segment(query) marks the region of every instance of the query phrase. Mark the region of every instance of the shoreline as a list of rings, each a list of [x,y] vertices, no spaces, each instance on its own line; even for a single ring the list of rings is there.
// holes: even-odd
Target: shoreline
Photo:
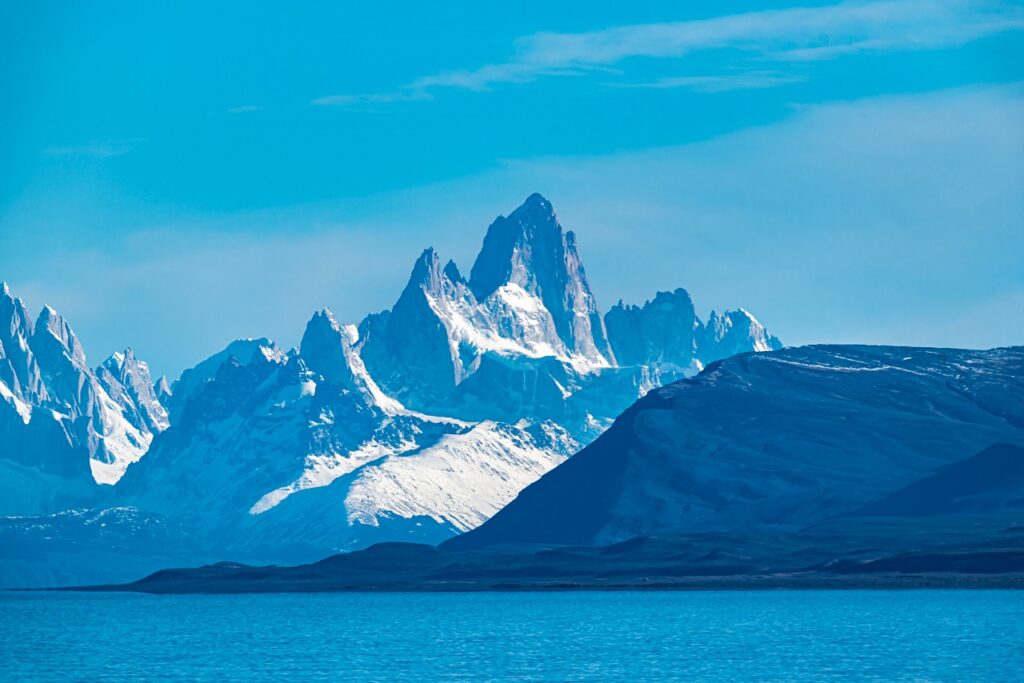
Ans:
[[[860,575],[841,578],[825,576],[794,576],[702,577],[689,580],[660,580],[608,583],[563,581],[553,582],[521,583],[507,581],[493,582],[403,582],[359,583],[353,582],[325,583],[224,581],[196,582],[192,585],[175,582],[147,585],[138,583],[109,585],[8,589],[4,592],[67,592],[171,594],[352,593],[436,593],[537,592],[666,592],[691,591],[803,590],[1024,590],[1024,574],[990,575],[951,575],[886,575],[878,576]]]

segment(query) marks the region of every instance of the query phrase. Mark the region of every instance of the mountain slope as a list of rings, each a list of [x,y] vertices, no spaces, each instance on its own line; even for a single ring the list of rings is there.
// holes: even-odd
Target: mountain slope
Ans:
[[[986,351],[850,346],[811,346],[761,354],[744,354],[713,364],[698,376],[651,392],[628,410],[593,444],[522,492],[519,497],[478,529],[448,542],[448,548],[461,549],[511,542],[571,544],[606,543],[654,533],[796,528],[831,517],[850,513],[902,486],[996,442],[1024,443],[1024,347]]]
[[[867,516],[912,516],[921,517],[935,515],[988,512],[1005,509],[1024,513],[1024,448],[1000,442],[966,459],[955,463],[865,507],[859,514]]]

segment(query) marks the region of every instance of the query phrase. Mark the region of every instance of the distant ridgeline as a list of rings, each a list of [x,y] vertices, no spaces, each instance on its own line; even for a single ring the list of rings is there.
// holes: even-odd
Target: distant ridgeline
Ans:
[[[133,549],[143,567],[156,549],[202,547],[212,554],[299,560],[383,540],[440,541],[480,525],[531,483],[602,433],[624,409],[656,387],[695,374],[712,362],[741,352],[778,350],[782,344],[743,308],[699,320],[686,290],[660,293],[642,306],[617,305],[602,316],[585,275],[573,233],[562,229],[548,200],[535,193],[513,213],[492,222],[468,278],[429,248],[417,259],[409,281],[392,309],[367,316],[358,326],[339,324],[329,310],[317,312],[309,322],[299,348],[284,352],[267,339],[239,340],[187,371],[169,388],[164,378],[154,383],[145,364],[125,350],[92,370],[69,324],[48,306],[34,323],[5,284],[0,299],[0,516],[40,515],[30,523],[5,519],[0,534],[30,545],[35,534],[49,539],[51,557],[89,546],[96,554],[127,547],[117,535],[123,531],[144,544]],[[15,557],[0,579],[34,569],[30,561]]]

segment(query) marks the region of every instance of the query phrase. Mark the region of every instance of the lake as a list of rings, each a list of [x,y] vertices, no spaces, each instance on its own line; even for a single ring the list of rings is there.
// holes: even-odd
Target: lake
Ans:
[[[510,681],[1019,681],[1024,679],[1024,592],[989,590],[930,590],[477,593],[396,593],[154,596],[134,594],[0,593],[0,680],[151,680]]]

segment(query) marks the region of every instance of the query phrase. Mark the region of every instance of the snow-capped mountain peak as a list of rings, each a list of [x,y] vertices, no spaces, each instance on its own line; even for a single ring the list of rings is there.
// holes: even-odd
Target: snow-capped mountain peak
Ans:
[[[152,380],[148,365],[145,361],[138,360],[130,347],[123,351],[114,353],[96,369],[96,376],[112,399],[120,405],[126,418],[137,428],[146,430],[154,434],[164,430],[170,425],[168,413]]]
[[[578,253],[574,234],[563,229],[556,216],[552,206],[544,197],[535,193],[507,217],[499,216],[490,226],[485,236],[483,246],[472,268],[469,282],[470,288],[478,300],[484,301],[505,284],[514,284],[540,299],[552,317],[557,334],[570,354],[580,356],[598,364],[608,365],[612,360],[602,320]]]
[[[698,347],[698,337],[694,332],[702,327],[697,318],[692,300],[685,289],[679,288],[671,292],[658,292],[652,300],[645,302],[642,306],[626,305],[620,300],[604,317],[610,341],[617,360],[621,365],[649,365],[664,369],[671,369],[684,372],[695,368],[695,359],[699,362],[702,352]]]
[[[329,385],[336,385],[343,390],[352,391],[363,398],[367,403],[389,414],[396,414],[403,409],[400,403],[384,394],[370,375],[355,348],[359,335],[355,325],[340,325],[330,310],[325,308],[315,314],[308,323],[300,345],[300,357],[309,369],[321,376]]]
[[[704,331],[702,346],[706,350],[704,364],[747,351],[764,352],[783,348],[779,339],[769,333],[761,323],[746,309],[739,308],[719,314],[712,311]]]
[[[46,401],[46,391],[37,362],[30,347],[30,342],[34,329],[33,323],[22,300],[13,295],[8,284],[4,281],[0,304],[0,382],[4,383],[12,394],[29,403]]]
[[[85,367],[85,353],[77,337],[66,320],[51,306],[45,305],[37,318],[31,343],[37,356],[53,358],[53,354],[62,354],[67,356],[68,361],[77,366]]]
[[[712,321],[710,335],[695,314],[689,295],[682,289],[661,293],[642,307],[617,306],[603,318],[582,265],[574,233],[563,229],[549,200],[535,193],[507,217],[500,216],[489,226],[467,282],[451,260],[444,265],[434,248],[425,249],[416,261],[406,286],[392,310],[366,317],[360,327],[359,353],[383,389],[411,408],[425,412],[441,412],[467,418],[538,416],[554,417],[572,412],[577,424],[603,423],[593,415],[625,407],[626,386],[634,399],[656,385],[694,373],[724,353],[771,348],[778,344],[757,325],[745,323],[740,317]],[[593,412],[580,406],[567,407],[566,400],[577,393],[597,402]],[[727,323],[738,330],[726,336],[713,332]],[[599,392],[594,383],[617,385]],[[620,398],[607,402],[601,397],[610,393]]]
[[[507,217],[499,216],[492,222],[485,235],[482,248],[471,270],[470,286],[477,299],[484,299],[505,283],[513,281],[535,294],[543,283],[537,281],[538,271],[549,271],[540,274],[542,280],[547,280],[549,275],[556,276],[557,261],[564,258],[564,234],[550,203],[540,195],[535,193]]]

